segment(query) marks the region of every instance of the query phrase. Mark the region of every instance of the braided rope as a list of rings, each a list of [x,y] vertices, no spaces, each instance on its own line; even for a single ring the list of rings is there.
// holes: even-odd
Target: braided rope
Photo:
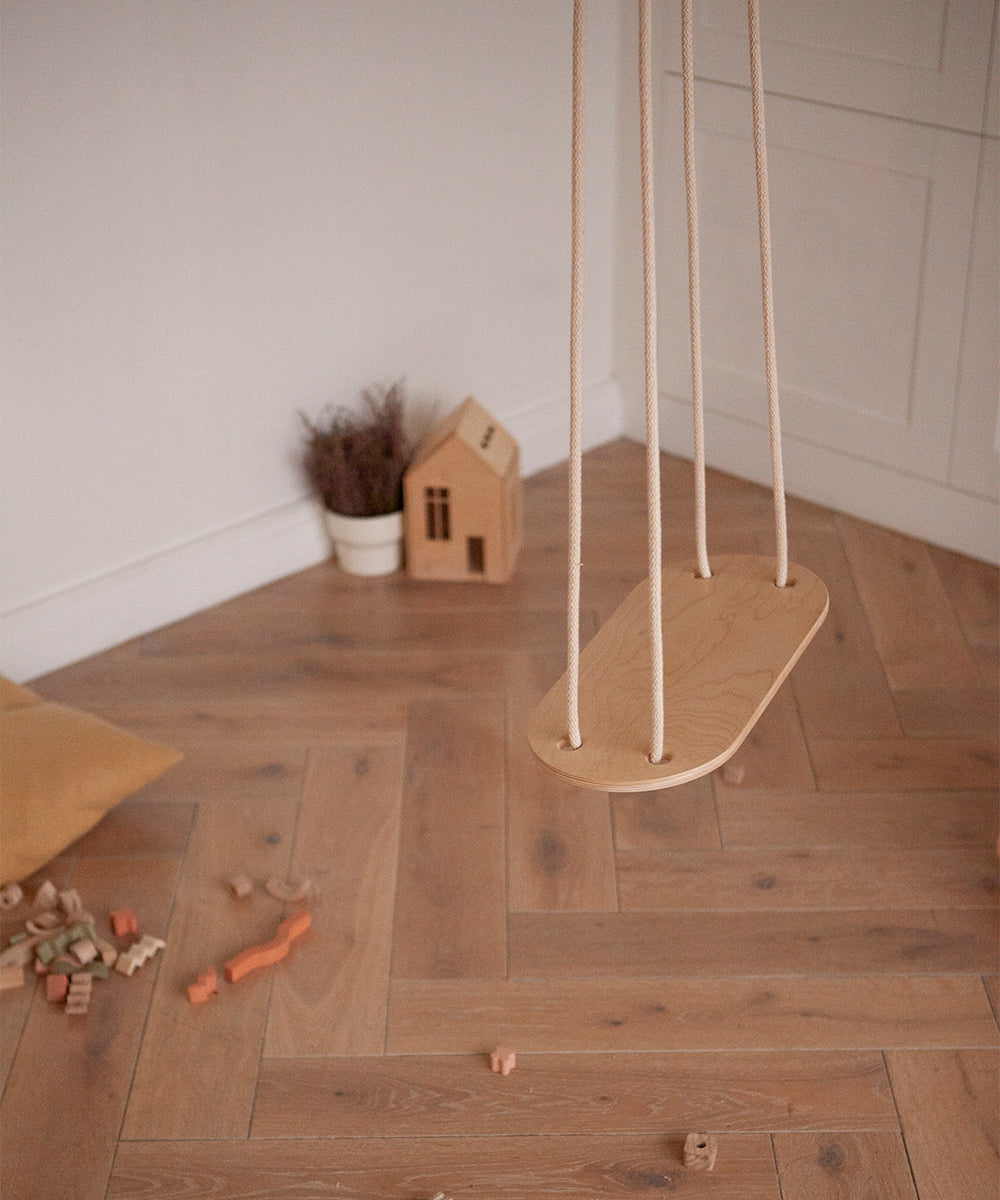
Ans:
[[[571,747],[579,748],[582,743],[579,716],[580,602],[582,500],[582,282],[584,202],[583,187],[585,38],[585,0],[574,0],[572,71],[572,194],[570,348],[570,449],[568,621],[567,713],[568,739]]]
[[[684,159],[687,214],[689,299],[694,438],[695,503],[695,532],[699,575],[703,578],[711,577],[707,548],[706,481],[702,352],[700,306],[700,282],[697,191],[696,187],[692,10],[691,0],[682,0],[682,48]]]
[[[657,763],[664,759],[664,730],[661,533],[657,358],[657,327],[651,97],[651,27],[650,0],[639,0],[639,61],[640,129],[643,251],[647,506],[648,530],[649,628],[651,663],[651,739],[650,762]]]
[[[748,0],[751,87],[759,227],[765,359],[776,536],[776,586],[786,587],[788,572],[787,526],[782,456],[780,417],[775,345],[768,180],[764,115],[764,96],[760,55],[759,11],[758,0]]]

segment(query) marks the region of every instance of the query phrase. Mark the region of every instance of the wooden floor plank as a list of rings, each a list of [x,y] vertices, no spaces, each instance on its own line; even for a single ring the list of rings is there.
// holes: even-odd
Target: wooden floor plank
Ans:
[[[709,1052],[663,1054],[519,1054],[515,1071],[508,1078],[492,1074],[485,1055],[440,1055],[345,1059],[289,1058],[264,1061],[251,1136],[268,1138],[354,1136],[444,1136],[529,1135],[543,1129],[549,1134],[654,1132],[665,1129],[703,1129],[735,1131],[870,1129],[899,1128],[881,1054],[875,1051]]]
[[[95,826],[63,852],[70,857],[100,857],[115,858],[133,856],[148,858],[160,856],[179,858],[184,855],[196,811],[194,803],[155,802],[140,794],[139,798],[126,800],[113,809]]]
[[[815,786],[813,771],[793,691],[787,684],[780,687],[730,762],[743,771],[742,785],[751,788],[775,788],[780,787],[807,789]]]
[[[878,1132],[828,1133],[777,1133],[774,1138],[775,1155],[781,1184],[782,1200],[880,1200],[917,1200],[903,1141],[898,1133]]]
[[[259,739],[245,744],[224,744],[218,740],[186,748],[184,758],[169,771],[142,790],[132,801],[148,800],[152,802],[185,802],[195,799],[199,805],[221,802],[250,801],[297,802],[303,785],[308,751],[304,745],[289,745],[284,742],[272,743]]]
[[[555,654],[540,656],[513,655],[509,668],[506,748],[507,764],[508,860],[509,908],[513,911],[557,910],[561,911],[614,910],[618,907],[609,795],[585,792],[568,784],[537,762],[527,743],[527,728],[535,706],[558,673]]]
[[[979,684],[960,688],[940,688],[900,691],[895,694],[895,702],[902,728],[909,737],[979,734],[988,737],[995,736],[1000,723],[1000,712],[998,708],[998,691],[996,685]]]
[[[999,782],[996,740],[992,738],[950,738],[860,739],[851,740],[811,739],[810,748],[820,791],[847,791],[865,789],[880,791],[996,789]]]
[[[674,851],[670,852],[619,852],[617,859],[622,910],[747,909],[889,909],[990,906],[996,899],[998,890],[996,853],[992,847],[904,849],[892,847],[802,848],[783,850]]]
[[[393,1138],[389,1148],[383,1139],[352,1138],[208,1143],[164,1142],[121,1146],[108,1192],[108,1200],[155,1195],[158,1200],[180,1200],[195,1195],[234,1200],[252,1195],[255,1200],[318,1200],[332,1195],[342,1200],[412,1200],[441,1192],[450,1196],[476,1195],[495,1200],[626,1200],[682,1191],[694,1199],[725,1196],[725,1200],[780,1200],[769,1137],[763,1134],[720,1134],[717,1167],[710,1173],[683,1171],[683,1131],[637,1136],[568,1136]]]
[[[830,596],[830,612],[790,677],[807,736],[847,737],[898,736],[901,731],[884,668],[873,639],[869,623],[838,533],[830,531],[799,531],[793,534],[790,552],[794,560],[810,568],[826,583]]]
[[[923,791],[894,793],[842,792],[748,791],[727,787],[716,781],[716,801],[724,842],[727,847],[888,846],[995,846],[1000,828],[996,795],[993,791]]]
[[[423,607],[416,601],[374,607],[371,596],[356,592],[359,602],[348,611],[320,604],[297,609],[297,620],[291,625],[287,620],[287,601],[283,596],[266,597],[249,607],[245,620],[236,620],[227,610],[213,609],[143,639],[141,652],[152,655],[177,654],[252,653],[264,643],[271,650],[285,646],[291,651],[321,647],[369,653],[387,650],[395,652],[420,651],[430,645],[446,645],[453,651],[522,651],[535,648],[544,650],[565,640],[565,607],[537,608],[522,606],[471,608],[448,608],[433,598]]]
[[[963,1049],[929,1049],[925,1050],[892,1050],[887,1053],[887,1061],[911,1166],[921,1200],[965,1200],[995,1196],[1000,1170],[998,1155],[998,1121],[1000,1117],[1000,1062],[996,1051]]]
[[[852,972],[888,972],[980,973],[996,970],[998,949],[996,909],[843,910],[800,912],[693,912],[594,914],[512,914],[509,923],[510,978],[560,978],[602,976],[666,975],[670,976],[840,974]]]
[[[389,696],[362,696],[346,693],[311,699],[270,697],[224,698],[205,697],[195,701],[166,701],[103,706],[102,716],[144,736],[170,743],[188,755],[198,752],[214,753],[220,750],[253,752],[263,743],[286,755],[297,752],[303,756],[307,748],[341,744],[402,743],[406,731],[406,701]]]
[[[155,960],[128,979],[113,971],[109,980],[95,982],[88,1014],[70,1017],[62,1006],[47,1002],[42,984],[34,980],[32,1003],[0,1107],[3,1136],[3,1200],[33,1200],[58,1196],[103,1197],[149,1006],[160,963]],[[109,864],[99,859],[79,860],[71,881],[96,919],[100,936],[113,940],[106,915],[111,908],[133,907],[146,933],[164,935],[177,875],[177,861],[136,859]],[[94,1132],[83,1137],[81,1129]]]
[[[411,704],[408,735],[399,877],[395,908],[393,975],[398,978],[503,978],[506,974],[504,760],[504,707],[502,701],[478,698],[471,700],[426,700]]]
[[[281,907],[259,885],[270,876],[285,877],[295,824],[295,805],[289,801],[218,802],[200,806],[181,878],[160,973],[122,1131],[124,1138],[217,1137],[244,1136],[249,1125],[273,973],[261,971],[233,986],[223,981],[223,964],[247,946],[271,940],[281,916]],[[220,995],[196,1006],[188,1002],[186,988],[200,974],[213,965],[218,972]],[[226,882],[236,874],[245,874],[258,883],[252,896],[240,901],[231,896]],[[266,838],[276,835],[280,840],[272,845]]]
[[[452,1053],[479,1054],[503,1043],[531,1053],[575,1052],[758,1049],[858,1049],[889,1046],[995,1046],[1000,1039],[986,994],[978,977],[855,975],[823,978],[644,978],[486,981],[396,981],[391,989],[388,1052],[394,1054]]]
[[[612,797],[615,846],[620,850],[657,849],[715,849],[721,845],[711,777],[705,776],[689,783],[661,791],[635,794],[619,794]]]
[[[402,752],[397,747],[377,747],[316,751],[312,757],[300,808],[290,880],[312,880],[316,892],[310,902],[314,932],[322,942],[322,952],[292,956],[286,970],[275,975],[264,1048],[264,1055],[326,1055],[379,1054],[384,1048],[393,911],[399,843],[402,784]]]
[[[912,538],[848,517],[838,517],[837,523],[872,629],[873,635],[891,687],[897,689],[932,687],[959,687],[979,682],[980,677],[926,545]]]
[[[995,565],[936,546],[928,546],[929,553],[976,662],[984,682],[996,686],[1000,674],[1000,572]]]

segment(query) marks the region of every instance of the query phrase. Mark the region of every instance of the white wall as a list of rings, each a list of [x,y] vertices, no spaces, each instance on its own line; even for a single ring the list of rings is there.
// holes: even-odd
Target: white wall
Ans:
[[[444,413],[471,392],[521,439],[526,472],[564,457],[569,253],[570,3],[528,0],[3,0],[3,369],[2,670],[27,678],[313,562],[329,553],[295,468],[297,409],[355,402],[363,385],[406,375],[412,396],[438,399]],[[621,431],[621,405],[613,379],[615,75],[619,66],[617,6],[593,5],[590,62],[588,240],[589,293],[585,380],[595,400],[586,432],[593,444]]]
[[[997,328],[997,18],[994,0],[899,0],[876,7],[862,0],[764,0],[761,21],[771,195],[778,373],[781,386],[786,479],[790,492],[994,562],[1000,553]],[[761,483],[770,483],[745,0],[700,0],[695,6],[695,97],[708,462]],[[665,449],[691,456],[690,370],[678,3],[654,7],[658,98],[656,113],[661,441]],[[623,100],[621,240],[617,355],[626,403],[626,428],[638,437],[643,431],[640,267],[633,83]],[[635,73],[633,17],[627,13],[623,43],[627,72]]]
[[[405,375],[415,396],[439,398],[445,411],[472,392],[519,438],[526,473],[565,457],[568,366],[570,64],[571,0],[2,0],[2,441],[0,445],[0,671],[24,680],[321,559],[329,552],[295,469],[296,409],[355,402],[364,385]],[[762,17],[772,171],[779,370],[785,391],[786,469],[791,491],[989,559],[997,555],[997,53],[992,0],[896,0],[877,14],[861,0],[764,0]],[[743,0],[699,0],[697,38],[710,462],[764,482],[768,475],[757,313]],[[638,220],[634,3],[594,0],[589,4],[585,328],[586,442],[642,432],[641,283]],[[690,453],[683,194],[680,186],[677,0],[655,3],[662,445]],[[915,369],[885,374],[887,354]]]

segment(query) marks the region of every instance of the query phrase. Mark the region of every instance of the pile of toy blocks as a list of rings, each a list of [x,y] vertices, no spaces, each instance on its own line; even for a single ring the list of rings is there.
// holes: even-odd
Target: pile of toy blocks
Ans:
[[[99,935],[94,917],[84,909],[76,890],[59,891],[47,880],[38,890],[30,904],[32,914],[25,918],[24,929],[9,937],[7,946],[0,952],[0,990],[24,986],[26,969],[32,968],[35,975],[44,978],[47,1000],[64,1005],[68,1015],[83,1015],[88,1011],[94,981],[107,979],[111,969],[129,977],[165,946],[164,940],[145,934],[122,951]],[[116,938],[139,934],[137,918],[129,908],[110,913],[110,924]],[[0,891],[0,910],[11,911],[25,903],[24,891],[17,885],[9,885]]]

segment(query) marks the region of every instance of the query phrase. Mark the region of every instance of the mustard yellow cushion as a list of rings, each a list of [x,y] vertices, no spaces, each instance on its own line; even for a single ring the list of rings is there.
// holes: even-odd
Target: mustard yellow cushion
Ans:
[[[144,740],[101,719],[57,703],[48,702],[29,689],[0,677],[0,883],[19,881],[44,864],[97,823],[112,807],[174,765],[182,756],[170,748]]]

